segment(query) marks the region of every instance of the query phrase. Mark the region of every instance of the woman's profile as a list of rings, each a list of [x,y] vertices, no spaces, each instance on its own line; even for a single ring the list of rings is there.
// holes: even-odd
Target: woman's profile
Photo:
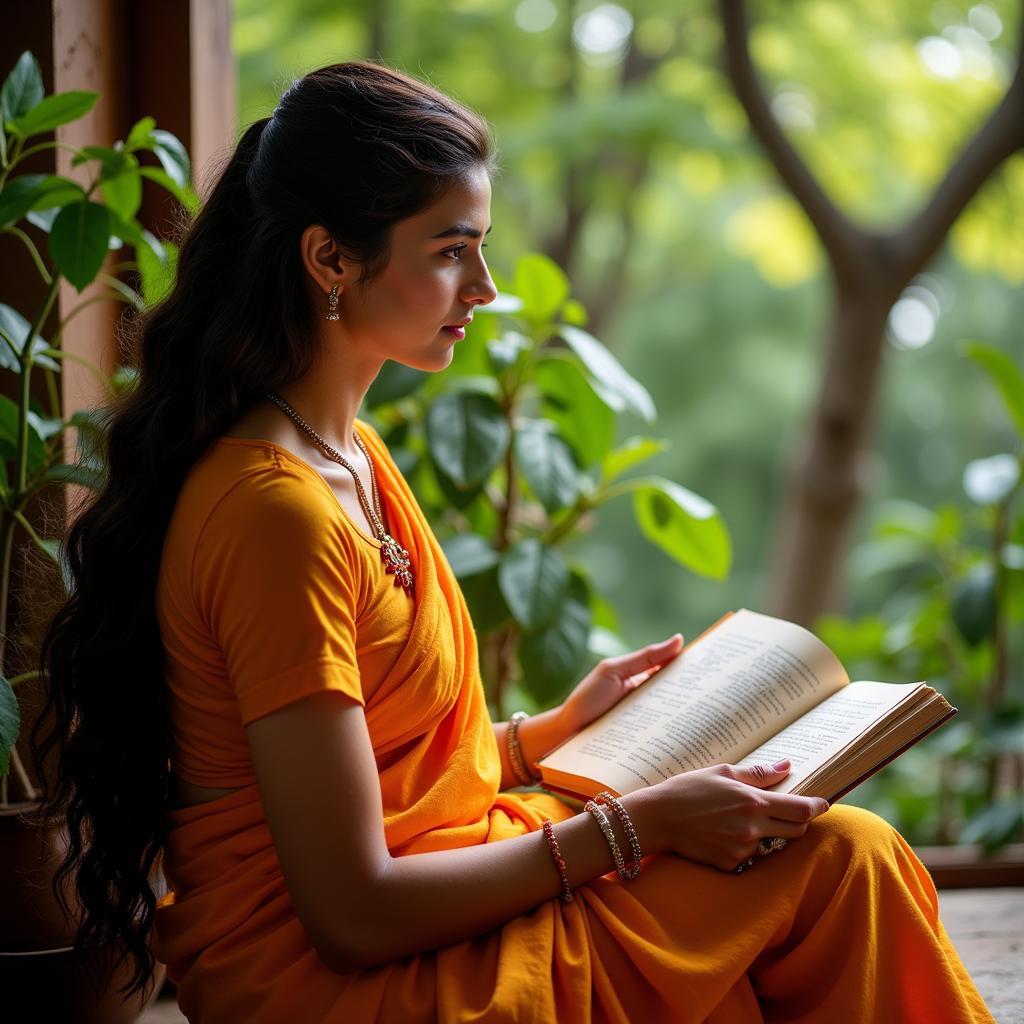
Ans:
[[[470,613],[433,532],[382,439],[357,412],[385,359],[433,373],[445,370],[469,320],[497,295],[484,256],[496,159],[486,122],[425,82],[375,62],[348,62],[313,70],[287,88],[272,116],[249,125],[183,240],[174,290],[141,321],[138,387],[111,407],[106,434],[107,486],[71,525],[64,548],[77,588],[49,625],[41,655],[53,725],[36,754],[57,750],[59,771],[47,805],[66,810],[73,843],[67,864],[88,914],[79,939],[116,938],[147,980],[155,957],[165,963],[192,1024],[353,1024],[357,1022],[712,1022],[993,1021],[939,920],[934,883],[903,837],[880,817],[858,808],[769,791],[788,767],[716,765],[577,811],[549,793],[517,791],[546,751],[602,713],[682,647],[679,635],[597,665],[556,709],[495,724],[488,716]],[[171,890],[158,898],[152,877],[161,864]]]

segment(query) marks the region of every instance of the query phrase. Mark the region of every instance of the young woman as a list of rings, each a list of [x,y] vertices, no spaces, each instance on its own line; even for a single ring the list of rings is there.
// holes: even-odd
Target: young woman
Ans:
[[[788,766],[708,767],[578,813],[548,793],[512,792],[544,753],[607,709],[681,648],[680,636],[597,666],[556,709],[508,724],[488,719],[468,609],[434,535],[381,439],[356,412],[386,358],[429,372],[444,370],[468,320],[497,294],[483,255],[495,162],[484,121],[419,80],[371,62],[352,62],[315,70],[289,87],[272,116],[249,126],[181,247],[176,288],[143,323],[139,387],[111,412],[107,437],[108,486],[70,528],[65,550],[78,588],[49,627],[42,654],[55,726],[38,751],[59,750],[59,781],[49,805],[67,813],[74,844],[66,862],[88,914],[79,939],[115,938],[137,962],[139,983],[150,977],[153,954],[168,965],[183,1011],[194,1024],[318,1022],[626,1022],[887,1021],[970,1022],[992,1020],[938,919],[935,887],[897,831],[868,811],[770,791]],[[161,864],[171,889],[158,900],[151,883]]]

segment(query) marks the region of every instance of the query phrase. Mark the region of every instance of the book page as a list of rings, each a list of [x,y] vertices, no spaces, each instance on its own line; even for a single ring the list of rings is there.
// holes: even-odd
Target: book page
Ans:
[[[808,630],[785,621],[742,609],[688,647],[676,659],[596,721],[538,762],[555,770],[602,781],[624,794],[689,770],[737,760],[848,683],[848,676],[832,652]]]
[[[864,681],[851,683],[815,707],[746,756],[739,764],[746,766],[758,763],[773,763],[788,756],[792,761],[792,771],[783,781],[769,788],[774,792],[792,792],[818,768],[868,731],[874,724],[921,688],[923,683],[896,684]]]

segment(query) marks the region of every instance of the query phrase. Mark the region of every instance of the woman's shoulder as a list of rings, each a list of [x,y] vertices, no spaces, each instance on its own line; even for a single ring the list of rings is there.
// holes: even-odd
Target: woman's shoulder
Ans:
[[[276,539],[284,531],[292,533],[298,530],[323,532],[324,526],[332,521],[336,513],[335,505],[325,487],[294,455],[275,443],[261,439],[221,436],[214,441],[193,468],[182,487],[174,517],[198,536],[264,533],[267,541]]]

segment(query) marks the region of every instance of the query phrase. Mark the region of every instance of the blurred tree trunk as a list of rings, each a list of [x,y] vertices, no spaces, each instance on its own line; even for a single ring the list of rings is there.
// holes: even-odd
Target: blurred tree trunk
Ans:
[[[854,224],[835,206],[780,129],[752,65],[749,50],[749,27],[744,0],[720,0],[727,71],[753,131],[783,182],[806,213],[826,253],[832,276],[834,303],[825,339],[824,371],[815,408],[783,494],[776,568],[772,575],[775,613],[806,625],[836,602],[839,576],[850,522],[864,491],[863,458],[870,443],[887,312],[903,290],[934,255],[962,210],[1006,158],[1024,145],[1024,80],[1019,53],[1015,75],[1002,101],[950,167],[923,208],[902,225],[885,234],[871,233]]]
[[[567,152],[563,180],[563,198],[566,215],[561,232],[550,240],[546,248],[546,253],[565,270],[571,280],[577,280],[576,258],[582,229],[593,202],[596,179],[609,176],[609,168],[612,164],[622,184],[615,212],[623,226],[623,242],[619,249],[604,265],[602,276],[592,293],[581,297],[589,315],[587,329],[600,337],[609,314],[617,308],[623,291],[632,242],[635,236],[634,195],[646,176],[650,165],[650,152],[623,149],[614,141],[590,158],[582,158],[571,151]],[[620,67],[618,89],[620,93],[641,86],[660,62],[647,56],[638,49],[631,33]],[[563,102],[568,104],[576,101],[578,80],[578,58],[572,34],[574,22],[572,0],[567,0],[562,44],[568,71],[562,90]],[[635,16],[635,4],[625,3]]]

